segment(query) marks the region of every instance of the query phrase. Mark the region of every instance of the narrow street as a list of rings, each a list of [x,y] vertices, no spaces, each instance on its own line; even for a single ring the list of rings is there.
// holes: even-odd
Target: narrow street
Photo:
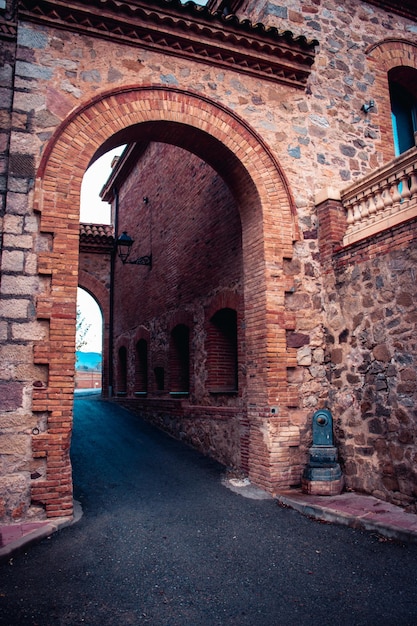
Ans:
[[[310,520],[293,511],[279,506],[273,499],[250,499],[230,491],[222,482],[224,468],[152,428],[127,411],[93,396],[76,398],[72,454],[76,501],[80,502],[84,513],[80,521],[20,553],[0,566],[0,624],[6,626],[79,626],[121,626],[146,624],[154,626],[324,626],[334,624],[350,626],[415,626],[417,622],[417,546],[388,541],[374,534]]]

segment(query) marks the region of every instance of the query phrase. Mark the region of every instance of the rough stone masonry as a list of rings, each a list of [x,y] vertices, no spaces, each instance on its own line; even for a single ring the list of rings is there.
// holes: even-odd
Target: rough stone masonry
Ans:
[[[311,439],[311,417],[316,408],[330,407],[346,486],[415,510],[417,445],[415,312],[416,148],[411,147],[405,158],[395,153],[389,88],[408,89],[410,103],[417,102],[417,14],[410,2],[347,0],[245,0],[229,5],[234,13],[226,17],[215,0],[202,7],[173,0],[152,0],[120,3],[70,0],[65,4],[38,0],[8,1],[0,9],[1,66],[0,73],[1,258],[0,291],[0,518],[7,521],[72,515],[72,485],[70,455],[74,375],[76,285],[87,286],[101,305],[105,318],[105,361],[110,369],[118,369],[116,347],[123,338],[112,333],[110,299],[118,297],[117,284],[111,291],[111,251],[99,262],[85,247],[80,256],[79,200],[82,177],[90,162],[108,149],[128,142],[166,144],[191,152],[217,174],[234,200],[234,219],[240,220],[239,267],[227,301],[213,301],[223,276],[218,271],[210,291],[201,295],[215,308],[198,309],[197,323],[203,334],[217,306],[238,311],[239,385],[236,394],[214,400],[209,394],[176,399],[168,393],[139,398],[132,392],[122,400],[163,424],[160,415],[175,416],[169,427],[214,456],[247,472],[253,482],[272,493],[299,486]],[[394,199],[388,216],[366,217],[369,235],[345,243],[350,228],[344,196],[368,197],[374,187]],[[179,299],[161,303],[163,315],[182,308]],[[190,368],[204,384],[204,358]],[[225,238],[233,232],[220,219],[218,234]],[[410,192],[401,202],[393,202],[398,189]],[[369,210],[368,200],[358,209],[359,220]],[[125,347],[131,354],[136,330]],[[176,323],[195,325],[193,317]],[[367,113],[362,106],[372,101],[374,105]],[[154,165],[163,172],[163,158]]]

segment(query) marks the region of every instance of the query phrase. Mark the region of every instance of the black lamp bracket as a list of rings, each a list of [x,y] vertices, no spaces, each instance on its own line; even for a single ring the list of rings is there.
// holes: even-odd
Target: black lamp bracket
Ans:
[[[139,257],[134,260],[129,260],[129,257],[134,240],[128,235],[126,231],[123,231],[122,235],[119,236],[116,242],[116,247],[117,253],[124,266],[126,264],[142,265],[152,267],[152,254]]]
[[[146,255],[138,258],[134,260],[126,260],[122,263],[124,264],[128,264],[143,265],[152,267],[152,255]]]

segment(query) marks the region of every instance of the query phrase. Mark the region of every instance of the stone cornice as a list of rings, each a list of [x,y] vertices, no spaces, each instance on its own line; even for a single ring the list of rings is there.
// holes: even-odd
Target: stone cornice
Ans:
[[[88,2],[77,0],[21,0],[19,12],[20,17],[27,20],[106,39],[214,65],[234,70],[270,81],[286,83],[302,89],[305,85],[314,60],[316,40],[309,41],[303,36],[296,37],[289,31],[280,32],[275,28],[267,28],[261,24],[253,24],[248,20],[239,20],[234,14],[226,16],[190,2],[184,5],[177,0],[132,0],[128,1],[114,0],[92,0]]]

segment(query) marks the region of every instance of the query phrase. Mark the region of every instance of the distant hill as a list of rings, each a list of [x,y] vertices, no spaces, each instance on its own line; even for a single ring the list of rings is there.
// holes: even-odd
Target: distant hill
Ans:
[[[95,352],[88,352],[76,351],[76,369],[81,370],[101,370],[102,360],[102,354]]]

